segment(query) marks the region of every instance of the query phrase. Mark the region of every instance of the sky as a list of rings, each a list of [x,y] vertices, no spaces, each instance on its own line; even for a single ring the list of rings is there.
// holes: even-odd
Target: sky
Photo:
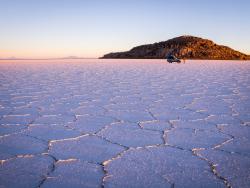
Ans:
[[[99,57],[106,53],[120,51],[125,51],[139,45],[163,41],[182,35],[191,35],[200,37],[210,39],[219,44],[225,45],[244,53],[250,54],[250,0],[0,0],[0,58],[7,58],[11,57],[24,58],[51,58],[73,56],[89,58],[94,58]]]

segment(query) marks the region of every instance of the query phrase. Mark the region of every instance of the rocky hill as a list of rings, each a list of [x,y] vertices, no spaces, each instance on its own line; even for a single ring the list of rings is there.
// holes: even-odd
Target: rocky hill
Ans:
[[[200,38],[192,36],[181,36],[166,41],[152,44],[137,46],[128,51],[124,52],[118,52],[106,54],[101,58],[140,58],[145,59],[143,58],[156,59],[161,59],[165,58],[168,53],[172,54],[179,58],[194,59],[207,59],[216,60],[214,59],[223,60],[245,60],[250,59],[250,56],[234,50],[226,46],[219,45],[210,40]]]

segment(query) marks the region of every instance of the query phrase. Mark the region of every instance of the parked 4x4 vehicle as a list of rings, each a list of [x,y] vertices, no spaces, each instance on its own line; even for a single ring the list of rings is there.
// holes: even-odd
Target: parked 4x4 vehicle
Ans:
[[[169,63],[171,63],[175,62],[179,63],[182,61],[173,55],[168,55],[166,58]]]

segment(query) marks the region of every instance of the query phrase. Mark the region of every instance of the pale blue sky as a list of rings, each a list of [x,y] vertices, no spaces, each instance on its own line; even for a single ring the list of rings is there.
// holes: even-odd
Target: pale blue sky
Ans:
[[[73,56],[90,57],[98,57],[106,53],[113,51],[121,51],[128,50],[137,45],[162,41],[181,35],[192,35],[210,39],[219,44],[227,45],[237,50],[250,54],[250,0],[138,0],[0,0],[0,58],[13,56],[17,57],[38,58]]]

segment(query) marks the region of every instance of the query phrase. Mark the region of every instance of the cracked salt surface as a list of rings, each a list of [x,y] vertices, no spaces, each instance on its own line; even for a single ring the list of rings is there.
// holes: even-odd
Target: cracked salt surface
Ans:
[[[250,184],[250,144],[250,74],[250,62],[230,61],[189,61],[185,64],[169,64],[162,60],[94,60],[18,61],[0,62],[0,187],[238,187],[247,188]]]
[[[34,137],[38,139],[44,140],[47,141],[63,139],[69,138],[76,137],[81,135],[81,132],[77,130],[73,130],[70,128],[65,127],[61,125],[42,125],[44,124],[39,125],[33,124],[35,125],[30,125],[27,130],[23,131],[23,134]]]
[[[53,163],[53,161],[50,157],[40,155],[42,156],[23,156],[15,158],[8,160],[1,164],[0,169],[0,181],[1,187],[9,187],[13,188],[28,187],[38,187],[43,178],[44,175],[45,177],[50,170],[50,169]]]
[[[111,141],[127,147],[137,147],[150,145],[163,144],[162,135],[162,133],[149,130],[145,130],[127,123],[122,123],[120,124],[114,124],[99,132],[98,135],[99,135]]]
[[[168,144],[182,148],[188,149],[199,148],[211,148],[229,139],[230,139],[230,137],[219,132],[213,132],[205,130],[203,130],[181,129],[177,128],[168,132],[167,131],[166,141]],[[183,139],[186,138],[188,139]]]
[[[45,151],[47,147],[46,143],[40,141],[32,137],[30,137],[17,133],[19,134],[13,134],[3,137],[0,138],[0,159],[6,159],[5,155],[6,156],[10,156],[8,158],[12,156],[20,155],[24,155],[37,154],[41,153]]]
[[[100,130],[105,127],[105,126],[117,121],[113,118],[108,116],[91,115],[85,115],[81,116],[77,116],[76,121],[72,124],[69,126],[85,133],[94,133],[99,131]]]
[[[155,147],[136,149],[132,149],[125,153],[125,154],[109,163],[105,166],[105,170],[108,172],[108,176],[112,175],[106,179],[105,183],[105,187],[175,187],[224,187],[224,184],[211,174],[210,169],[205,162],[192,155],[190,151],[181,150],[164,146],[158,146],[160,147]]]
[[[74,160],[58,161],[55,166],[55,170],[49,176],[42,186],[44,188],[54,188],[58,187],[71,188],[77,188],[88,187],[97,188],[101,187],[102,179],[104,175],[103,171],[102,166],[95,164],[73,159]]]
[[[232,187],[249,187],[250,172],[250,168],[249,157],[244,156],[234,153],[229,153],[216,150],[208,150],[206,151],[201,151],[200,154],[215,164],[216,164],[216,168],[218,172],[218,174],[225,178],[230,183]]]
[[[111,158],[124,150],[124,148],[118,145],[108,142],[105,140],[95,136],[94,136],[85,135],[80,137],[71,139],[60,140],[56,141],[52,141],[50,144],[51,146],[49,152],[52,156],[55,156],[55,158],[60,159],[76,158],[96,163],[102,163],[102,162]]]
[[[152,121],[140,122],[139,125],[144,129],[159,131],[163,131],[166,130],[171,129],[171,124],[169,122],[163,121],[159,121],[156,120]]]

